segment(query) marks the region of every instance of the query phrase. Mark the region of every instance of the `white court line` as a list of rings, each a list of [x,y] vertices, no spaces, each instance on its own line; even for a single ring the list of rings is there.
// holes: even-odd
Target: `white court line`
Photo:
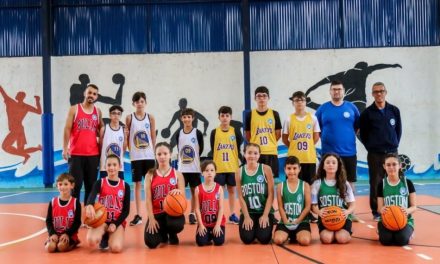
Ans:
[[[364,224],[366,222],[363,220],[359,219],[359,221],[357,222]]]
[[[412,248],[408,246],[404,246],[402,247],[406,250],[412,250]]]
[[[368,228],[372,229],[376,228],[375,227],[371,225],[367,225]]]
[[[48,229],[44,228],[39,231],[37,231],[37,232],[25,237],[11,241],[0,244],[0,248],[3,247],[21,242],[27,240],[31,239],[44,233],[48,231],[46,230]],[[42,220],[44,223],[46,219],[42,217],[33,215],[16,213],[6,213],[0,212],[0,215],[6,215],[21,216]]]
[[[0,199],[9,197],[25,194],[30,192],[20,192],[22,193],[18,193],[2,196],[0,196]]]
[[[423,259],[428,260],[432,260],[432,258],[431,257],[424,254],[419,253],[417,254],[416,255]]]

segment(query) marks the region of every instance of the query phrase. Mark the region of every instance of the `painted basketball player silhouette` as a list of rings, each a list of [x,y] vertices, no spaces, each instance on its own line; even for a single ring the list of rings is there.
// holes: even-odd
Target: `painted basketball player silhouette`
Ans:
[[[70,92],[70,105],[78,104],[83,102],[84,98],[84,91],[86,90],[87,86],[90,82],[90,77],[86,74],[80,74],[78,78],[81,84],[76,83],[71,85]],[[116,105],[121,105],[122,99],[123,87],[125,83],[125,76],[119,73],[115,73],[112,78],[113,83],[119,85],[115,98],[110,97],[99,94],[97,101],[105,104]]]
[[[20,156],[24,158],[23,163],[24,165],[30,157],[30,153],[41,151],[42,147],[39,145],[35,147],[25,148],[27,142],[24,127],[22,123],[28,112],[37,113],[39,116],[42,112],[39,96],[34,96],[35,98],[36,105],[34,106],[25,103],[24,100],[26,96],[26,93],[22,91],[18,92],[15,97],[15,100],[6,94],[2,86],[0,86],[0,94],[3,96],[6,108],[6,112],[8,119],[8,124],[9,132],[6,136],[2,144],[2,147],[4,151],[10,154]]]
[[[353,68],[346,71],[337,73],[326,77],[308,89],[305,94],[307,98],[307,106],[316,110],[320,105],[320,104],[313,102],[309,96],[310,92],[322,86],[322,85],[330,83],[335,80],[338,80],[342,82],[345,88],[345,93],[344,100],[352,102],[358,109],[361,113],[366,107],[366,93],[365,89],[367,77],[374,71],[389,68],[395,68],[397,67],[402,68],[401,64],[379,64],[368,66],[368,63],[361,61],[356,64]]]
[[[177,120],[179,123],[179,128],[174,132],[172,136],[171,135],[170,144],[172,149],[177,145],[176,138],[177,134],[183,126],[183,123],[180,118],[180,114],[183,109],[187,108],[187,99],[182,97],[179,101],[179,110],[174,113],[169,125],[161,131],[162,138],[166,138],[170,137],[171,133],[170,129],[174,124]],[[203,136],[206,136],[206,133],[209,125],[209,121],[201,114],[199,112],[195,111],[195,116],[193,122],[193,127],[197,129],[198,120],[199,120],[204,123],[203,124]]]

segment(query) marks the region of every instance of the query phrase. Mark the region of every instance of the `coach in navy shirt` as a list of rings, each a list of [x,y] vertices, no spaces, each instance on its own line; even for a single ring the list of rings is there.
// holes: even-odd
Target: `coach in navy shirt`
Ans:
[[[367,159],[369,168],[370,198],[370,206],[374,220],[378,221],[380,216],[377,210],[377,188],[379,181],[383,179],[385,174],[383,166],[385,155],[389,153],[397,153],[402,131],[400,112],[397,107],[388,103],[385,99],[387,92],[385,85],[381,82],[376,82],[372,88],[372,95],[374,98],[374,103],[364,110],[360,117],[360,138],[368,153]]]

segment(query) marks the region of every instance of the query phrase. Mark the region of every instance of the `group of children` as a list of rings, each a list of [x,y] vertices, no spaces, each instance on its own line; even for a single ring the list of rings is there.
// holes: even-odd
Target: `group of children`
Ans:
[[[181,119],[184,126],[177,135],[178,159],[178,171],[171,166],[172,147],[166,142],[156,143],[155,121],[153,115],[145,113],[146,97],[143,92],[136,92],[132,99],[136,111],[126,117],[126,128],[119,124],[123,109],[119,106],[111,106],[110,111],[110,123],[101,129],[101,178],[95,184],[85,206],[86,216],[93,219],[94,215],[93,205],[96,199],[107,208],[108,216],[105,225],[88,230],[87,241],[92,247],[109,248],[113,252],[119,252],[123,249],[124,233],[130,206],[130,187],[123,179],[123,152],[129,147],[135,193],[136,215],[130,225],[143,223],[140,215],[141,201],[141,183],[144,178],[147,218],[144,235],[145,246],[156,248],[160,243],[179,244],[178,233],[184,229],[185,216],[176,217],[165,214],[163,207],[163,202],[168,193],[185,195],[185,187],[189,185],[191,192],[190,224],[197,223],[196,242],[199,246],[211,244],[222,245],[225,240],[224,192],[222,187],[227,186],[230,214],[228,220],[239,225],[239,235],[243,243],[250,244],[257,240],[264,245],[271,242],[282,244],[289,239],[308,246],[311,242],[310,216],[312,212],[318,216],[318,227],[322,243],[348,243],[351,237],[351,216],[355,208],[355,200],[352,188],[347,181],[344,166],[339,156],[331,153],[323,156],[316,172],[314,144],[319,140],[319,128],[315,127],[316,119],[302,109],[300,119],[291,118],[289,122],[297,128],[303,126],[312,132],[300,134],[296,137],[289,137],[289,129],[285,129],[287,137],[283,137],[283,142],[295,145],[297,150],[304,150],[296,158],[290,149],[284,168],[286,180],[275,187],[274,177],[278,176],[278,160],[271,146],[281,137],[279,114],[267,108],[268,91],[256,88],[256,99],[267,104],[257,102],[261,111],[254,111],[246,117],[245,133],[249,143],[245,145],[243,163],[240,168],[240,146],[243,141],[242,135],[230,125],[232,109],[224,105],[218,110],[220,126],[211,132],[211,147],[214,159],[200,163],[200,155],[203,151],[203,134],[192,126],[194,115],[193,109],[181,110]],[[81,207],[78,199],[71,197],[70,192],[74,185],[73,176],[63,174],[56,180],[60,195],[49,203],[47,222],[49,234],[46,249],[50,252],[70,250],[78,244],[77,232],[81,224]],[[382,244],[407,244],[413,231],[412,213],[416,210],[414,185],[400,174],[400,164],[397,156],[388,156],[384,165],[387,175],[379,189],[379,210],[386,210],[386,206],[399,202],[409,217],[408,228],[393,233],[378,223],[379,239]],[[347,222],[340,231],[328,231],[320,221],[328,206],[342,207]],[[272,205],[276,196],[280,218],[273,235],[273,226],[276,222]],[[237,191],[241,212],[238,218],[235,213],[235,189]],[[305,101],[304,94],[298,93],[290,99]],[[307,125],[301,124],[301,120],[307,122]],[[202,184],[200,171],[204,179]]]

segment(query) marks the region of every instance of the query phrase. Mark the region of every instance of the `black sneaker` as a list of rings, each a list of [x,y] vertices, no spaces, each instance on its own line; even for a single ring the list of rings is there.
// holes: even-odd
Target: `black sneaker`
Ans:
[[[179,239],[177,235],[178,234],[169,234],[169,244],[172,245],[178,245],[179,243]]]
[[[135,215],[134,219],[130,222],[130,226],[133,226],[142,224],[142,217],[138,215]]]
[[[189,216],[189,223],[192,224],[196,224],[197,222],[196,217],[194,213],[190,213]]]
[[[99,249],[102,250],[107,250],[109,249],[109,245],[108,243],[109,237],[108,233],[105,233],[102,237],[102,238],[99,245]]]

